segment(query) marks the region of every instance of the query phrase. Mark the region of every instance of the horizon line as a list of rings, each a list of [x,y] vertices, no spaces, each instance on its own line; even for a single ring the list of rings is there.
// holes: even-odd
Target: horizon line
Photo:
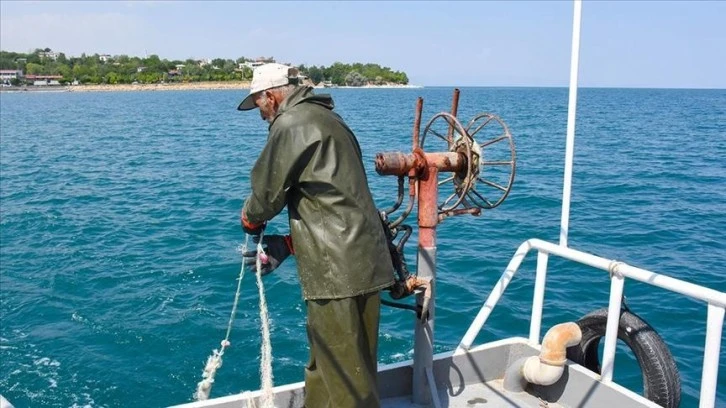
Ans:
[[[661,89],[684,90],[726,90],[726,86],[722,87],[714,87],[670,86],[628,86],[614,85],[610,86],[606,85],[578,85],[577,89]],[[569,85],[417,85],[409,83],[412,86],[420,86],[426,88],[481,88],[541,88],[564,89],[569,89]]]

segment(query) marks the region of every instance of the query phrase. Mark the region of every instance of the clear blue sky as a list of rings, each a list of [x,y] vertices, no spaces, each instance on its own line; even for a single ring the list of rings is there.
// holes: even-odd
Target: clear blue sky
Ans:
[[[421,85],[542,86],[568,86],[573,7],[571,1],[543,2],[243,2],[49,2],[4,2],[0,3],[0,49],[21,52],[47,47],[72,55],[87,53],[124,54],[142,56],[147,53],[170,59],[273,56],[282,62],[329,65],[334,62],[372,62],[407,72],[412,83]],[[580,75],[580,86],[726,88],[726,1],[682,2],[642,1],[584,1]]]

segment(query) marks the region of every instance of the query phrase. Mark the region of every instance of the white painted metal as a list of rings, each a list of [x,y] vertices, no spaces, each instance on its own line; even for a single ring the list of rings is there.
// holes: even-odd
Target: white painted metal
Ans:
[[[601,376],[601,380],[606,383],[612,382],[614,367],[614,359],[617,342],[622,297],[624,289],[624,278],[618,274],[611,275],[611,284],[609,305],[602,362]]]
[[[572,176],[574,149],[575,126],[577,99],[579,62],[580,38],[581,16],[582,5],[580,0],[574,0],[573,27],[571,57],[568,112],[564,176],[560,239],[560,245],[568,247],[568,236],[570,205]]]
[[[711,408],[715,406],[715,400],[716,394],[721,340],[721,336],[726,308],[708,304],[706,340],[700,394],[700,408]]]
[[[726,307],[726,293],[715,290],[663,275],[647,270],[635,267],[622,262],[618,262],[569,248],[565,248],[539,239],[527,240],[532,248],[544,251],[557,256],[607,271],[617,263],[617,271],[625,277],[633,279],[706,302],[722,307]]]
[[[548,254],[539,250],[537,261],[537,267],[532,309],[529,340],[530,344],[534,345],[538,345],[540,341],[541,325],[545,286],[546,275],[548,260]]]
[[[544,253],[557,256],[612,273],[611,289],[608,321],[605,341],[615,342],[618,333],[609,326],[615,326],[619,318],[619,314],[624,278],[630,278],[703,301],[709,304],[704,362],[701,392],[701,399],[706,398],[706,406],[702,403],[701,407],[713,406],[718,374],[718,364],[724,317],[724,309],[726,309],[726,292],[721,292],[626,264],[537,239],[531,239],[521,243],[504,272],[475,318],[456,350],[456,354],[470,349],[473,342],[530,250],[534,249]],[[604,374],[602,379],[609,383],[612,378],[612,364],[610,361],[607,378]],[[530,331],[530,342],[533,329],[541,326],[541,322],[531,322]],[[537,267],[537,273],[546,272],[546,268]],[[614,343],[604,354],[609,353],[615,349]],[[533,311],[533,317],[541,317],[541,313]],[[603,358],[603,374],[605,370],[606,356]]]

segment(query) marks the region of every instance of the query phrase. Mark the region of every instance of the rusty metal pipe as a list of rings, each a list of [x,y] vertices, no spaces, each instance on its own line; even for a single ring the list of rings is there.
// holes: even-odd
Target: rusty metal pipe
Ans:
[[[552,385],[560,379],[564,371],[564,366],[566,362],[566,349],[581,342],[582,332],[577,323],[569,322],[556,325],[549,330],[543,340],[540,355],[521,358],[510,365],[505,372],[503,385],[505,390],[513,392],[520,392],[524,391],[528,383],[536,384],[545,386]]]
[[[390,153],[377,153],[375,161],[375,168],[377,173],[381,175],[391,175],[404,176],[412,169],[416,167],[416,157],[411,154],[406,154],[399,152],[394,152]]]
[[[456,172],[461,171],[466,168],[467,162],[465,155],[457,152],[406,154],[399,152],[393,152],[391,153],[379,153],[376,155],[375,166],[376,171],[381,175],[393,175],[402,176],[408,174],[410,170],[417,169],[424,167],[435,168],[439,171],[450,172]],[[426,161],[423,164],[421,157]]]
[[[419,179],[418,219],[420,228],[419,235],[419,246],[422,248],[434,248],[436,245],[436,240],[435,229],[438,224],[438,209],[437,205],[438,197],[438,167],[432,166],[426,169],[423,177]]]
[[[458,172],[466,169],[467,160],[465,155],[457,152],[444,152],[442,153],[425,153],[428,168],[429,167],[435,167],[440,172]]]
[[[448,211],[442,211],[439,215],[439,222],[443,221],[444,219],[448,217],[467,214],[475,216],[481,216],[481,208],[464,208],[462,209],[456,209]]]
[[[419,147],[420,129],[422,112],[423,104],[423,98],[420,96],[417,100],[415,113],[413,133],[413,151]]]
[[[453,93],[452,102],[451,115],[455,117],[457,116],[458,110],[459,99],[460,91],[458,88],[455,88]],[[448,129],[447,140],[450,146],[453,142],[453,132],[454,130],[453,125],[450,124]]]
[[[556,325],[549,330],[545,335],[543,339],[539,358],[542,363],[554,366],[563,366],[566,361],[566,349],[580,342],[582,335],[581,330],[576,323],[569,322]]]

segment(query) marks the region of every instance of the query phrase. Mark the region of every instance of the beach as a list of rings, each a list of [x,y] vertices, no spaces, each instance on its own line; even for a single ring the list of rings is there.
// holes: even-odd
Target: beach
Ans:
[[[407,85],[391,83],[390,84],[374,85],[352,86],[334,86],[335,88],[348,89],[413,89],[424,88],[420,85],[415,85],[405,84]]]
[[[7,92],[22,92],[26,91],[33,92],[98,92],[111,91],[115,92],[138,91],[168,91],[191,90],[223,90],[250,89],[250,81],[225,81],[223,82],[198,82],[176,83],[144,84],[94,84],[82,85],[48,86],[6,87],[0,88],[0,91]],[[381,85],[366,85],[358,87],[348,86],[337,86],[333,88],[357,89],[420,88],[423,86],[412,85],[385,84]],[[317,89],[328,89],[330,88],[314,87]]]
[[[220,90],[249,89],[250,85],[250,81],[226,81],[224,82],[200,82],[178,83],[142,84],[100,84],[78,85],[52,86],[45,86],[5,87],[0,88],[0,92],[99,92],[110,91],[115,92],[138,91],[167,91],[190,90]]]
[[[150,84],[119,84],[79,85],[63,87],[68,91],[73,92],[106,91],[159,91],[182,90],[216,90],[239,89],[249,89],[250,85],[250,81],[225,81],[223,82],[198,82],[176,83]]]

